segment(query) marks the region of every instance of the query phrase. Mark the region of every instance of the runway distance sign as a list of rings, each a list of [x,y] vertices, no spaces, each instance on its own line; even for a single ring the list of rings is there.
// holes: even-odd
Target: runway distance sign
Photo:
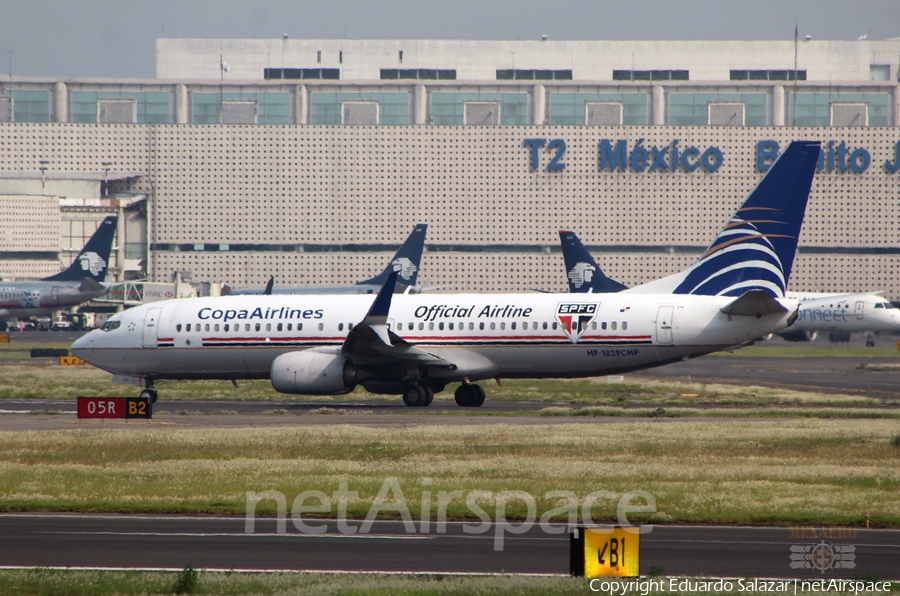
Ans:
[[[152,419],[152,408],[148,398],[119,397],[89,397],[79,396],[77,400],[77,418],[82,419]]]
[[[640,559],[640,533],[637,527],[622,528],[617,526],[608,528],[575,528],[570,535],[570,575],[592,578],[597,577],[639,577]]]

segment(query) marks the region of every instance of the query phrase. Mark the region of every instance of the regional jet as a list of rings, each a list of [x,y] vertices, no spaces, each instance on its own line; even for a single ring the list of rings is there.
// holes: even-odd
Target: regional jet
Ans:
[[[60,273],[35,281],[0,282],[0,321],[5,329],[7,319],[23,317],[47,315],[57,310],[77,305],[107,293],[108,288],[101,283],[105,280],[113,240],[116,230],[117,216],[108,216],[102,222],[70,266]]]
[[[875,345],[871,334],[884,334],[900,332],[900,311],[882,296],[883,292],[871,292],[836,294],[787,292],[786,296],[801,301],[798,319],[790,328],[777,333],[786,340],[798,342],[815,340],[820,332],[828,333],[830,341],[848,341],[851,333],[868,333],[866,343],[870,346]],[[560,240],[565,263],[570,293],[604,293],[628,291],[627,286],[607,277],[573,231],[560,229]],[[715,241],[705,253],[710,255],[716,245]],[[736,220],[732,220],[728,227],[735,227]],[[637,292],[642,286],[632,289]]]
[[[274,278],[271,278],[264,289],[256,288],[244,288],[232,289],[225,293],[232,295],[243,295],[250,294],[258,295],[323,294],[374,294],[383,286],[389,274],[393,271],[398,271],[399,276],[397,287],[399,291],[408,290],[416,285],[424,244],[428,224],[420,223],[415,226],[410,234],[381,273],[375,277],[349,285],[328,286],[274,287]]]
[[[727,262],[710,261],[703,274],[720,282],[714,292],[707,283],[681,292],[593,294],[438,294],[392,295],[399,273],[393,270],[374,300],[366,295],[217,297],[173,300],[143,305],[112,316],[102,328],[91,332],[73,343],[72,353],[115,375],[115,379],[144,387],[143,396],[155,399],[155,379],[226,379],[269,378],[277,391],[290,394],[339,395],[361,386],[373,393],[401,395],[407,406],[425,406],[450,383],[460,383],[454,398],[461,407],[478,407],[484,402],[485,392],[475,381],[506,378],[575,378],[619,373],[654,367],[737,346],[765,334],[785,329],[796,319],[799,301],[783,298],[787,282],[820,149],[819,142],[794,142],[784,151],[738,212],[753,226],[760,220],[779,220],[776,233],[764,229],[733,239],[729,227],[719,240],[747,250],[730,251]],[[760,252],[766,253],[767,266],[759,266]]]

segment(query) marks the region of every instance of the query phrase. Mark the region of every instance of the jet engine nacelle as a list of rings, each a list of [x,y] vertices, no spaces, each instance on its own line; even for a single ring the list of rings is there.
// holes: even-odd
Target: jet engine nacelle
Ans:
[[[290,394],[325,395],[334,395],[348,393],[356,387],[356,370],[353,364],[341,355],[307,350],[284,354],[276,358],[271,367],[270,376],[273,387],[278,392]]]

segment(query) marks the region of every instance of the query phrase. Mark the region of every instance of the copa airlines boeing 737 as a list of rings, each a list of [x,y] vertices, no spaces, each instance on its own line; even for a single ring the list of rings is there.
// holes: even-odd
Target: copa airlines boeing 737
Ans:
[[[103,295],[107,293],[108,288],[102,284],[106,276],[113,238],[116,232],[117,216],[108,216],[103,220],[82,250],[67,269],[59,273],[41,280],[29,281],[0,282],[0,325],[5,331],[7,319],[45,315],[66,307],[70,307]]]
[[[880,292],[871,292],[839,294],[805,293],[788,292],[785,296],[801,300],[798,319],[790,328],[779,333],[787,341],[810,341],[815,339],[820,332],[826,332],[833,341],[848,341],[850,333],[864,333],[871,334],[900,332],[900,309],[895,308]],[[587,293],[602,294],[629,290],[626,285],[608,278],[572,230],[560,230],[560,240],[565,263],[570,294]],[[867,345],[874,345],[874,340],[867,337]]]
[[[398,273],[393,271],[373,301],[370,296],[249,296],[184,299],[147,304],[113,316],[102,329],[93,331],[73,343],[72,351],[89,362],[146,388],[144,395],[155,398],[154,379],[223,379],[270,378],[275,389],[284,393],[331,395],[347,393],[359,384],[373,393],[400,394],[408,406],[426,406],[448,383],[461,383],[454,396],[460,406],[481,406],[485,390],[471,381],[507,377],[534,378],[586,377],[649,368],[726,349],[789,326],[797,316],[798,301],[783,298],[819,152],[817,142],[794,142],[786,149],[738,211],[744,222],[741,237],[720,237],[728,256],[725,266],[713,260],[703,274],[717,282],[674,293],[586,295],[556,294],[428,294],[392,296]],[[682,274],[689,279],[695,267]]]

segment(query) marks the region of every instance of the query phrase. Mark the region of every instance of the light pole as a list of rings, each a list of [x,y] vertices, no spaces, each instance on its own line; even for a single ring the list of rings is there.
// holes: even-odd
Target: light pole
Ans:
[[[109,196],[109,189],[108,174],[110,166],[114,165],[114,162],[103,162],[101,164],[104,168],[104,193],[106,198],[110,197]]]
[[[47,160],[39,160],[39,168],[41,175],[42,189],[46,188],[45,187],[45,172],[48,168],[46,167],[51,163]]]

